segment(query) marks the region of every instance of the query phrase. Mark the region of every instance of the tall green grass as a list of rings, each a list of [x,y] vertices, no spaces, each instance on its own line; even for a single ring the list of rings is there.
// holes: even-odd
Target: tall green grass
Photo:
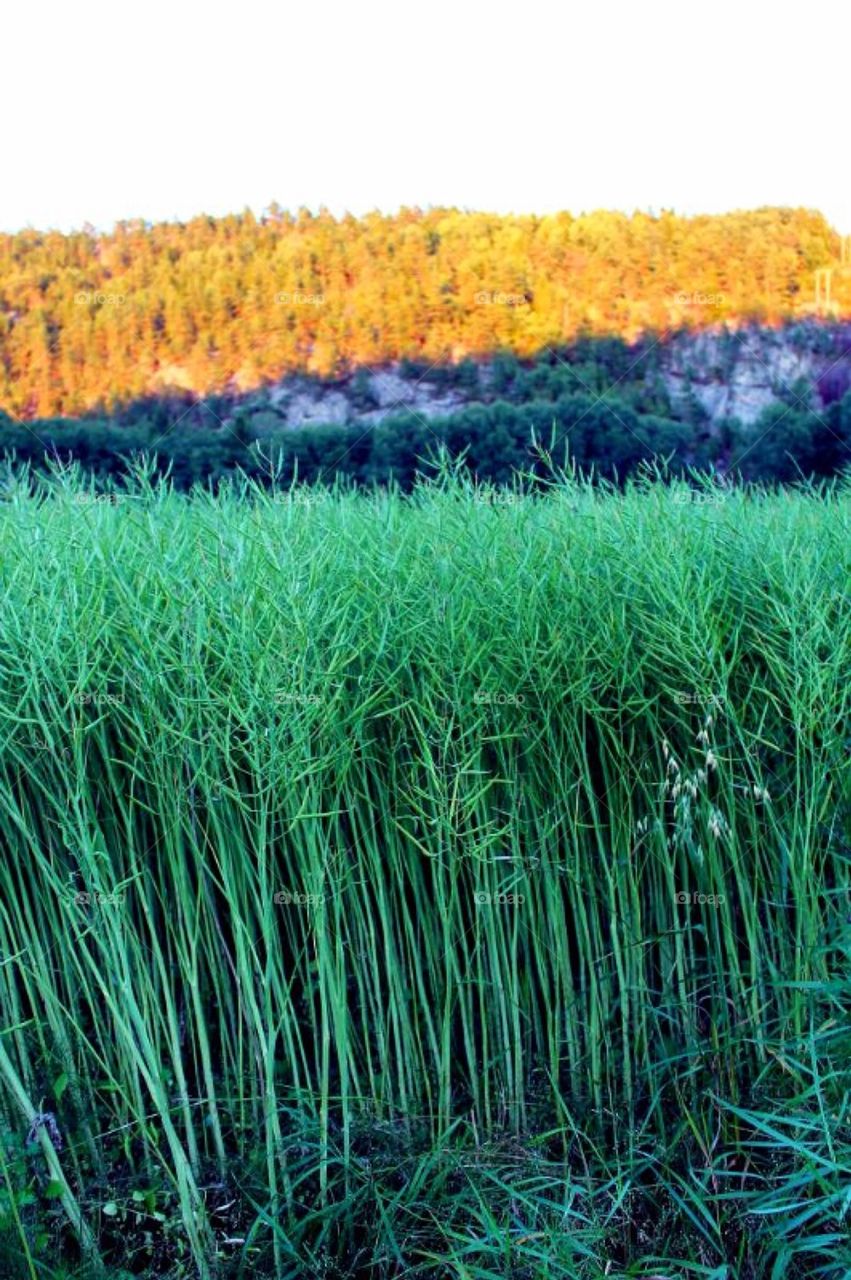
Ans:
[[[61,1256],[67,1264],[181,1275],[535,1276],[848,1276],[851,845],[851,496],[845,488],[789,494],[636,483],[620,494],[563,477],[543,493],[489,491],[450,476],[402,496],[244,487],[188,497],[144,482],[109,501],[62,475],[38,488],[12,484],[0,506],[0,978],[3,1201],[25,1276]]]

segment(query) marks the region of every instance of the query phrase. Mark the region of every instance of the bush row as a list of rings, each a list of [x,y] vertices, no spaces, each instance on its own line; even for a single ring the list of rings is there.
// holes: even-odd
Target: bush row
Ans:
[[[731,419],[714,426],[638,410],[632,402],[609,394],[574,393],[513,403],[507,400],[472,405],[443,418],[428,420],[418,413],[402,412],[374,425],[312,426],[259,435],[249,411],[217,414],[213,408],[185,414],[174,401],[155,402],[120,419],[44,420],[25,425],[0,414],[0,448],[39,469],[50,457],[73,458],[97,477],[119,479],[126,473],[128,456],[142,451],[155,456],[158,472],[170,471],[177,487],[214,483],[238,469],[258,478],[268,471],[271,456],[277,459],[282,480],[323,481],[339,476],[364,485],[395,482],[406,490],[442,447],[452,456],[465,455],[468,467],[482,480],[508,484],[516,471],[541,472],[547,468],[540,446],[561,466],[567,458],[607,479],[624,478],[652,458],[666,458],[675,473],[688,467],[772,482],[789,482],[802,475],[829,476],[843,469],[851,456],[851,392],[818,413],[779,404],[771,407],[756,423],[746,427]]]

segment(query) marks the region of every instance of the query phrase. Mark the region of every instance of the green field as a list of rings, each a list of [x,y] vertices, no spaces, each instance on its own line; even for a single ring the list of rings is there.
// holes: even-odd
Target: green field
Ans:
[[[700,1277],[753,1280],[851,1275],[851,492],[845,487],[790,493],[631,482],[622,493],[564,478],[536,494],[480,489],[448,475],[408,496],[239,487],[188,496],[143,483],[111,500],[68,479],[10,486],[0,507],[0,1215],[4,1276],[343,1277],[517,1278]]]

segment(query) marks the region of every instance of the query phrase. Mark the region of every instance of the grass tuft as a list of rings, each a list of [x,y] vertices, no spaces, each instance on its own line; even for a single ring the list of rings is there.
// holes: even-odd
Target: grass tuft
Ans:
[[[851,497],[845,486],[793,493],[714,488],[698,503],[687,486],[635,482],[620,493],[567,477],[533,494],[518,486],[507,501],[456,476],[419,486],[412,496],[233,485],[216,495],[153,486],[140,477],[110,502],[90,502],[73,473],[10,487],[0,508],[0,1146],[0,1215],[18,1243],[22,1277],[73,1274],[81,1266],[155,1276],[596,1277],[602,1276],[843,1277],[850,1273],[851,736]]]

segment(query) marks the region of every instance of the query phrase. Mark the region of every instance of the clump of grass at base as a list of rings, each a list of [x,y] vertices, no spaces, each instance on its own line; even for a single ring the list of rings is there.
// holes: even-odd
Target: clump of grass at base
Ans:
[[[213,496],[139,484],[108,503],[89,501],[75,478],[11,491],[0,509],[0,1007],[3,1013],[2,1137],[16,1229],[44,1261],[82,1258],[77,1206],[103,1264],[153,1275],[551,1276],[648,1275],[688,1264],[693,1275],[842,1277],[848,1266],[848,1092],[851,613],[848,589],[851,501],[845,487],[796,494],[718,489],[700,503],[684,485],[634,484],[621,493],[570,479],[502,502],[454,475],[403,496],[234,486]],[[43,1151],[24,1142],[34,1114],[52,1116],[69,1209],[63,1213]]]

